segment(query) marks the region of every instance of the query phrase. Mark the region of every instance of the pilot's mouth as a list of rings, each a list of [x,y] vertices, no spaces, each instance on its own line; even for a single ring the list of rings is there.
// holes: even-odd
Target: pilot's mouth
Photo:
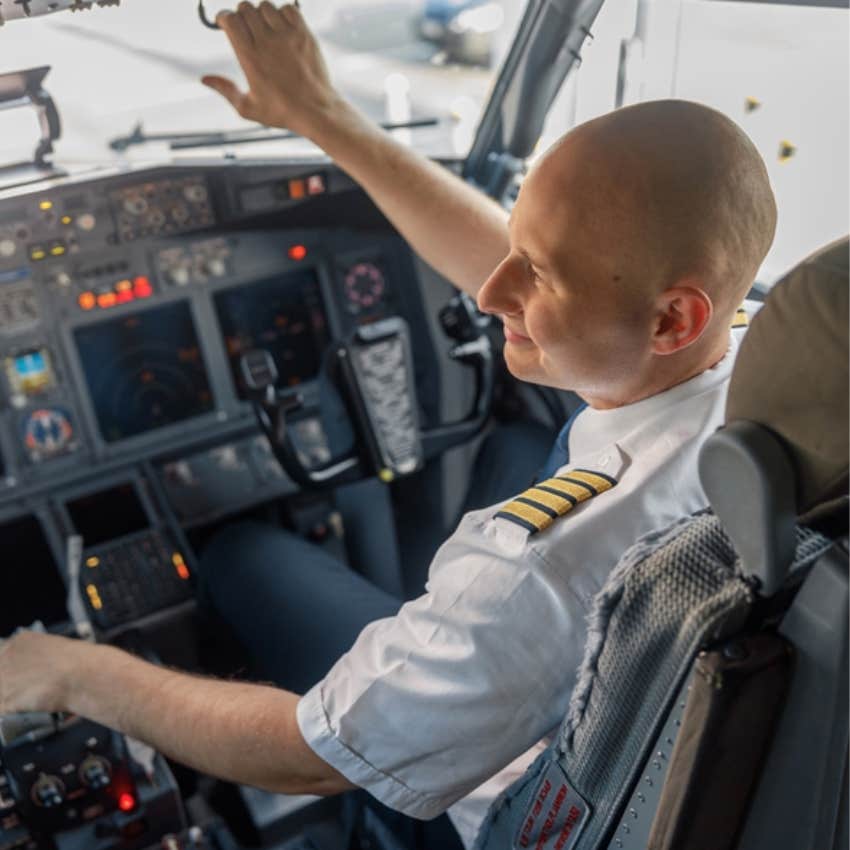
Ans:
[[[513,330],[506,324],[504,326],[504,335],[506,342],[517,344],[532,342],[530,338]]]

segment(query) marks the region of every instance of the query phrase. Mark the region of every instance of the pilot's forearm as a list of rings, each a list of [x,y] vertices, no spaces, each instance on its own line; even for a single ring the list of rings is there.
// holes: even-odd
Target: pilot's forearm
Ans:
[[[355,787],[312,752],[303,739],[295,717],[298,695],[272,687],[199,678],[152,665],[112,647],[84,645],[76,657],[66,693],[67,709],[148,743],[167,756],[208,774],[282,793],[332,794]]]
[[[368,192],[376,204],[422,258],[457,286],[474,295],[509,250],[506,212],[492,200],[446,169],[405,146],[380,129],[346,102],[340,102],[331,118],[317,123],[312,139]]]

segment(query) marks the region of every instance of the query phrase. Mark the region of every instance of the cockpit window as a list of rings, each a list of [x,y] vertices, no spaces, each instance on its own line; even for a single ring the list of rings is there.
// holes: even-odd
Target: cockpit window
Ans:
[[[679,98],[703,103],[728,115],[751,137],[766,163],[780,214],[774,243],[759,272],[757,283],[766,288],[809,254],[846,234],[850,228],[848,201],[850,130],[846,105],[850,99],[847,58],[849,45],[847,5],[825,0],[789,0],[785,2],[714,2],[710,0],[680,0],[676,4],[643,0],[639,3],[605,3],[593,26],[594,39],[583,52],[582,66],[568,77],[551,109],[537,151],[541,152],[571,127],[624,105],[664,98]]]
[[[61,161],[102,162],[117,155],[108,142],[128,134],[141,122],[145,134],[232,130],[247,126],[219,96],[200,85],[199,78],[208,72],[240,79],[240,72],[224,35],[201,25],[194,0],[123,0],[119,8],[98,8],[74,14],[67,12],[11,22],[0,28],[0,73],[45,65],[53,66],[44,84],[58,105],[64,132],[56,148]],[[401,123],[433,118],[437,123],[399,131],[418,149],[435,156],[465,156],[497,69],[513,37],[526,0],[304,0],[301,10],[320,40],[335,84],[371,117],[382,122]],[[285,141],[285,155],[316,150],[301,140]],[[265,144],[244,146],[239,152],[242,156],[268,155],[271,149]],[[127,155],[154,158],[164,150],[146,145],[144,150],[129,149]],[[235,3],[207,0],[208,17]],[[13,118],[16,137],[27,136],[20,118]],[[282,152],[280,139],[273,148],[278,155]],[[10,138],[10,130],[0,131],[0,137]]]

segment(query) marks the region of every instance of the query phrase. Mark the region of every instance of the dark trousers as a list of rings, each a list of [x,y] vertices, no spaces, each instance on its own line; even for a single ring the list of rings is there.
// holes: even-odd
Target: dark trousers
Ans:
[[[252,676],[301,694],[321,680],[337,659],[350,648],[365,625],[377,619],[395,615],[403,601],[399,596],[381,589],[322,549],[282,529],[256,522],[245,522],[222,529],[206,546],[200,565],[201,601],[231,630],[250,658]],[[474,509],[504,500],[526,488],[546,458],[553,435],[540,425],[518,424],[497,429],[482,443],[466,501],[466,509]],[[438,841],[418,838],[423,827],[388,811],[382,822],[414,837],[396,846],[453,848],[445,835]],[[447,534],[441,523],[434,517],[419,519],[418,558],[424,550],[432,554]],[[432,829],[446,829],[436,821]]]

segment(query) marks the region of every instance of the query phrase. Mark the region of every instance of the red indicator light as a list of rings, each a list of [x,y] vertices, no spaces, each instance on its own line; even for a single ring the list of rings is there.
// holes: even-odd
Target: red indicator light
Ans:
[[[135,299],[135,296],[132,291],[128,290],[124,290],[117,293],[116,297],[117,299],[117,303],[126,303]]]
[[[136,297],[142,298],[149,297],[153,292],[151,284],[148,278],[144,276],[137,276],[133,282],[133,290]]]
[[[118,806],[121,811],[128,812],[134,809],[136,805],[135,797],[131,793],[125,792],[119,795],[118,800]]]
[[[299,244],[291,246],[288,250],[288,255],[290,259],[297,261],[303,260],[307,254],[306,246]]]

